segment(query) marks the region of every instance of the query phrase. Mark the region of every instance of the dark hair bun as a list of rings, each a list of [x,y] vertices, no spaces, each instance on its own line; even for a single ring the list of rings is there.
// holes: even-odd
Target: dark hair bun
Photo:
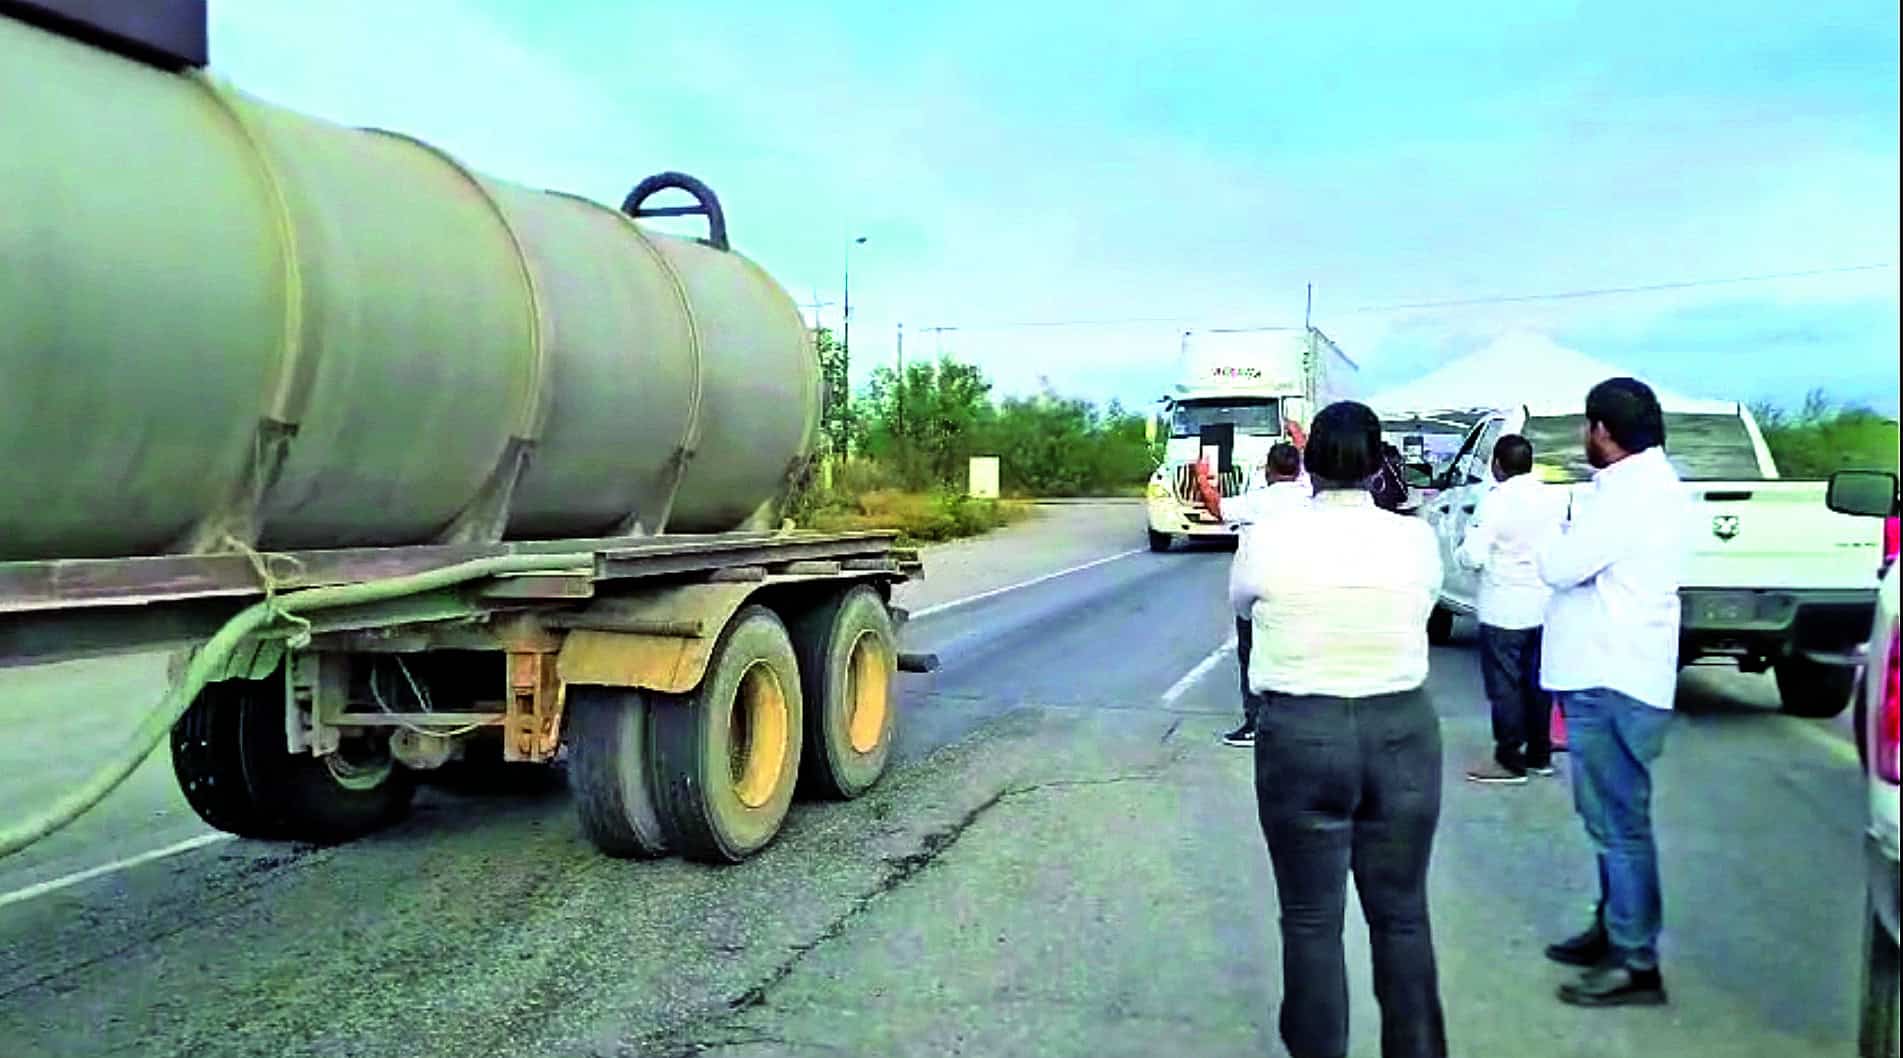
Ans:
[[[1360,482],[1372,476],[1379,468],[1382,449],[1381,424],[1377,415],[1366,405],[1351,400],[1330,404],[1315,416],[1305,451],[1305,461],[1312,476],[1334,482]]]

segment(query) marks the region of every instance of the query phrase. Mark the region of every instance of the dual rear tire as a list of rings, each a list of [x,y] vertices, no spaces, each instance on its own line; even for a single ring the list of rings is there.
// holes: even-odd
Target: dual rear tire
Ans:
[[[330,844],[350,840],[389,825],[406,815],[415,791],[414,773],[389,758],[387,742],[375,736],[347,739],[337,753],[319,757],[289,751],[286,739],[283,672],[260,681],[234,680],[208,684],[171,731],[170,744],[175,778],[189,805],[210,826],[242,837]]]
[[[872,787],[887,767],[895,725],[892,697],[897,652],[890,618],[877,591],[859,586],[798,615],[791,629],[771,609],[750,605],[734,617],[715,646],[700,686],[686,695],[581,686],[570,688],[570,775],[584,831],[608,855],[645,857],[674,853],[705,862],[739,862],[770,844],[782,827],[797,787],[822,796],[851,798]]]

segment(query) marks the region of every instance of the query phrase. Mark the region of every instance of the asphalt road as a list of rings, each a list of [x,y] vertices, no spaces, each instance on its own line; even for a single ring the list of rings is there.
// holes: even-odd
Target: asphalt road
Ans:
[[[1132,505],[1054,507],[1032,524],[927,554],[930,580],[905,588],[908,647],[939,652],[941,671],[907,679],[899,765],[877,791],[850,805],[798,805],[782,840],[754,861],[729,869],[605,860],[585,844],[560,786],[501,797],[427,791],[410,822],[364,842],[323,850],[213,839],[179,802],[161,758],[74,830],[0,866],[0,1055],[262,1055],[1273,1055],[1278,956],[1273,889],[1250,803],[1248,755],[1214,742],[1236,712],[1222,552],[1140,553],[1141,513]],[[1488,742],[1471,648],[1436,650],[1431,687],[1443,717],[1448,787],[1430,884],[1450,1036],[1459,1055],[1799,1056],[1851,1054],[1861,906],[1859,772],[1840,726],[1776,716],[1763,680],[1688,675],[1656,793],[1669,924],[1662,955],[1674,1002],[1663,1010],[1579,1012],[1551,1000],[1562,971],[1541,961],[1539,946],[1579,924],[1591,894],[1591,862],[1562,778],[1511,789],[1469,787],[1459,772]],[[150,657],[0,673],[0,716],[14,736],[0,752],[0,804],[22,805],[53,777],[80,774],[156,691],[163,663]],[[1350,913],[1356,1055],[1377,1053],[1363,928]],[[185,842],[186,851],[114,867]]]

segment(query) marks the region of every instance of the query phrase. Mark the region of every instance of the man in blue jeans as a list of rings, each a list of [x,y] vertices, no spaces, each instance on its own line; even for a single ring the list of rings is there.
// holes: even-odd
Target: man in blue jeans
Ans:
[[[1680,610],[1678,591],[1689,547],[1685,532],[1689,502],[1676,472],[1666,459],[1663,414],[1653,390],[1635,379],[1615,378],[1595,386],[1586,399],[1585,449],[1595,473],[1591,486],[1575,495],[1563,531],[1549,539],[1537,552],[1541,578],[1555,591],[1547,610],[1541,657],[1541,685],[1558,696],[1567,722],[1576,807],[1597,853],[1600,899],[1593,923],[1584,933],[1546,948],[1553,961],[1588,968],[1582,977],[1559,988],[1560,1000],[1578,1006],[1655,1005],[1667,1001],[1657,954],[1663,904],[1651,820],[1651,766],[1662,750],[1675,698]]]

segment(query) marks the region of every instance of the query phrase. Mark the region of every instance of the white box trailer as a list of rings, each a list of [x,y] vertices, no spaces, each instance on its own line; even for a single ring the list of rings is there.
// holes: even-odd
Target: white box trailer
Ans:
[[[1164,458],[1151,477],[1146,490],[1147,537],[1152,550],[1165,551],[1181,538],[1225,538],[1232,531],[1202,507],[1196,491],[1194,467],[1212,449],[1211,472],[1224,496],[1239,494],[1260,471],[1272,446],[1292,438],[1291,424],[1305,428],[1319,407],[1357,395],[1358,368],[1322,330],[1310,329],[1188,332],[1183,338],[1181,379],[1150,421],[1152,437],[1166,436]]]

